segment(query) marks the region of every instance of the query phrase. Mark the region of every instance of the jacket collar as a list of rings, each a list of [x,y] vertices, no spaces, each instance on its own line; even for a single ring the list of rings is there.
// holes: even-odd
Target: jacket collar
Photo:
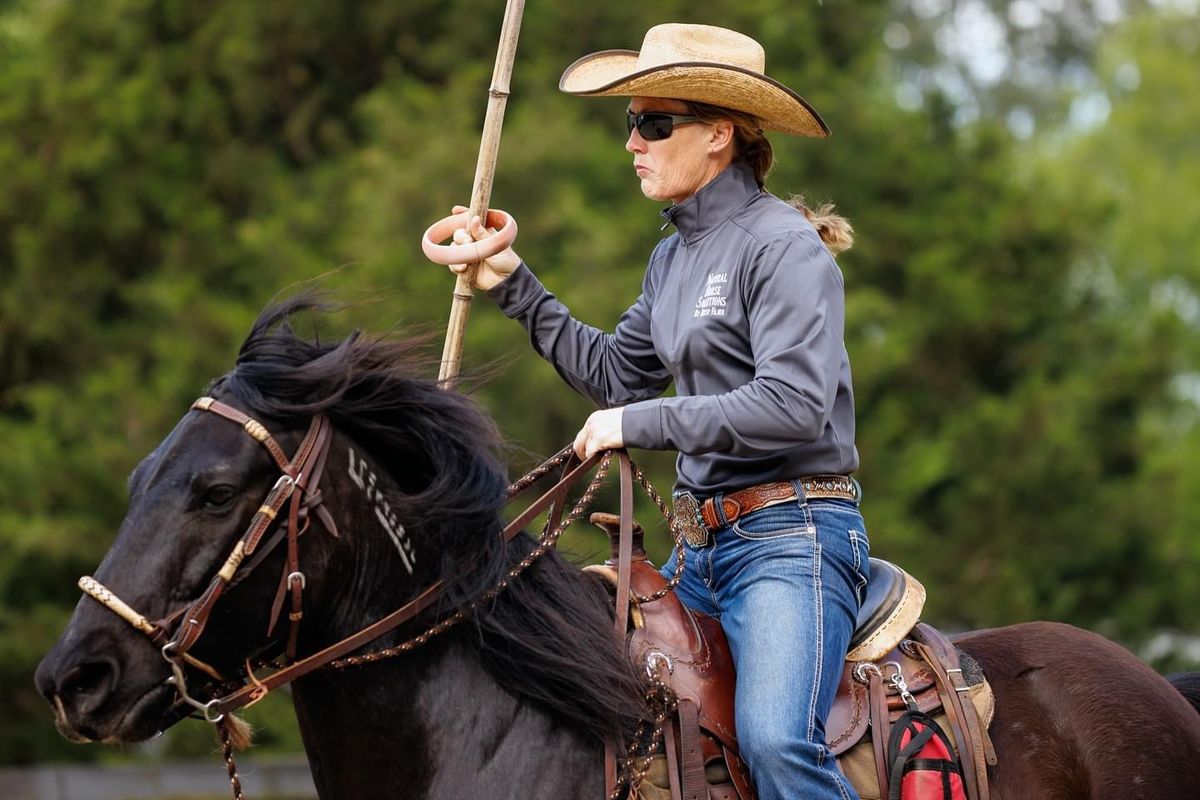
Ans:
[[[757,184],[752,171],[747,165],[734,162],[716,177],[683,202],[666,208],[661,212],[668,224],[673,224],[685,242],[694,242],[720,226],[762,191]]]

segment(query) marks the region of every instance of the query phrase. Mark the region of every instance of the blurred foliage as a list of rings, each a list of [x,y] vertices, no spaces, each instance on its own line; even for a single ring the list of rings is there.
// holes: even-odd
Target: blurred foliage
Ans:
[[[963,98],[936,81],[923,82],[916,102],[900,91],[917,69],[947,64],[942,4],[869,2],[803,5],[767,0],[578,5],[534,0],[527,5],[493,198],[521,221],[520,253],[582,320],[609,329],[634,296],[660,226],[656,205],[638,194],[623,141],[622,100],[568,98],[555,90],[561,68],[590,50],[637,46],[647,26],[664,21],[710,22],[744,30],[765,44],[769,72],[818,107],[835,133],[828,141],[777,139],[772,191],[834,202],[857,226],[858,246],[840,259],[847,285],[847,339],[855,374],[866,515],[875,553],[903,564],[931,589],[927,618],[955,629],[1049,617],[1100,630],[1135,648],[1163,629],[1194,635],[1200,566],[1197,403],[1200,399],[1200,233],[1195,225],[1200,106],[1200,25],[1168,4],[1058,42],[1033,103],[1018,72],[975,87],[976,113],[964,122]],[[314,280],[351,301],[338,325],[439,334],[449,308],[451,278],[423,260],[416,242],[423,228],[469,196],[502,4],[472,0],[263,3],[112,0],[88,5],[10,0],[0,3],[0,349],[0,574],[0,763],[110,756],[60,741],[30,677],[78,599],[75,580],[98,563],[123,515],[126,476],[211,377],[228,368],[253,316],[271,296]],[[508,440],[513,475],[570,441],[588,410],[527,347],[523,332],[479,298],[467,333],[466,366]],[[268,747],[299,746],[285,695],[251,710]],[[213,752],[206,726],[182,725],[147,751],[172,756]],[[607,550],[597,534],[572,530],[563,545],[586,561]],[[636,453],[661,491],[671,485],[671,455]],[[1111,108],[1104,124],[1087,126],[1069,112],[1084,95]],[[1009,114],[1018,102],[1038,111],[1037,136],[1023,139]],[[651,553],[661,560],[667,544],[660,532]],[[648,524],[657,513],[643,501],[638,514]],[[1091,79],[1073,80],[1083,58]]]

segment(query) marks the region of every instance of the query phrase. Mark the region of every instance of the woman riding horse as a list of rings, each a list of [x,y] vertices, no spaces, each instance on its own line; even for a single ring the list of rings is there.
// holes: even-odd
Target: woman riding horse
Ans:
[[[610,335],[580,323],[544,288],[511,249],[484,261],[476,278],[506,313],[526,326],[535,347],[572,386],[604,408],[590,416],[574,441],[580,457],[618,446],[677,450],[676,511],[690,526],[685,573],[676,591],[689,607],[721,619],[737,668],[736,727],[761,800],[797,797],[844,800],[857,796],[827,748],[824,731],[868,575],[868,542],[852,472],[858,467],[850,367],[843,340],[844,280],[830,252],[850,245],[846,222],[785,203],[763,188],[773,153],[763,129],[823,138],[829,129],[804,98],[764,74],[764,48],[739,32],[703,25],[665,24],[647,31],[640,51],[605,51],[576,60],[563,74],[559,87],[572,94],[629,96],[626,145],[644,196],[672,204],[662,214],[677,230],[652,253],[640,296]],[[457,244],[488,236],[478,218],[454,235]],[[678,396],[656,400],[674,382]]]
[[[493,452],[495,429],[473,402],[417,376],[409,344],[353,335],[340,342],[306,340],[282,323],[307,304],[299,300],[264,311],[242,348],[236,366],[208,389],[210,397],[257,420],[287,454],[296,452],[318,414],[332,423],[319,499],[330,519],[317,515],[298,542],[304,600],[296,656],[301,662],[367,628],[440,583],[444,594],[406,627],[357,647],[353,656],[297,680],[291,693],[316,785],[323,800],[383,797],[422,800],[538,798],[593,800],[604,795],[603,743],[626,740],[642,709],[638,681],[614,637],[608,592],[551,549],[516,579],[507,578],[534,550],[533,538],[501,536],[505,475]],[[1035,623],[965,634],[956,642],[981,664],[996,697],[997,711],[990,731],[999,762],[991,776],[993,796],[1005,800],[1153,800],[1200,797],[1200,715],[1168,681],[1103,637],[1063,625]],[[279,478],[277,462],[244,427],[197,408],[189,412],[131,474],[128,514],[94,577],[176,640],[188,626],[181,618],[216,574]],[[229,685],[185,664],[182,687],[159,646],[92,597],[83,597],[59,640],[39,666],[36,679],[64,735],[78,741],[142,741],[182,718],[181,688],[202,702],[230,691]],[[191,653],[240,687],[245,663],[266,661],[286,650],[288,619],[269,630],[280,580],[291,576],[285,547],[264,550],[241,564]],[[464,625],[441,627],[460,610],[473,609]]]

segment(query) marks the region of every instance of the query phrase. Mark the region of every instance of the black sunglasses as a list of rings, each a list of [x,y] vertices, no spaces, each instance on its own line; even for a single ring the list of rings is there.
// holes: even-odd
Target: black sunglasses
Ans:
[[[680,115],[661,112],[645,112],[636,114],[627,109],[627,133],[631,133],[636,127],[641,137],[647,141],[657,141],[669,138],[672,134],[675,125],[702,121],[698,117],[691,115]]]

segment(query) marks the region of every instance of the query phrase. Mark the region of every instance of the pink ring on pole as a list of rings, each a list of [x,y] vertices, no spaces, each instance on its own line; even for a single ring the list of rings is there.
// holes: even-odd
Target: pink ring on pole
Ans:
[[[435,223],[426,230],[422,238],[422,249],[427,258],[432,262],[444,265],[478,263],[499,253],[511,246],[517,236],[517,224],[510,215],[500,209],[489,209],[486,227],[495,228],[497,232],[480,241],[464,244],[443,245],[439,242],[452,237],[455,230],[466,227],[471,215],[469,211],[447,217]]]

